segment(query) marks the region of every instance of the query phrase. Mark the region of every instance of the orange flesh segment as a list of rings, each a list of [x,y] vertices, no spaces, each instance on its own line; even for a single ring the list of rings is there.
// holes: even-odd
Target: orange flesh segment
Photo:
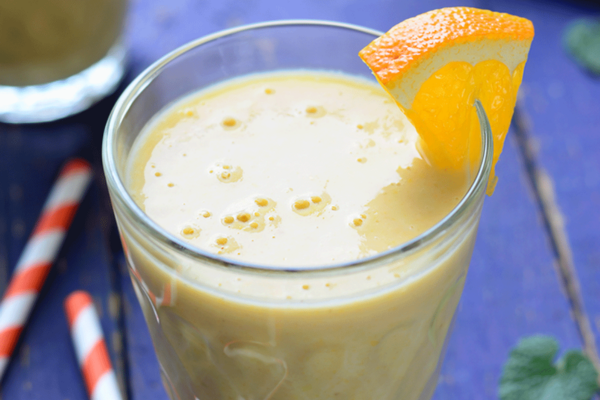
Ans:
[[[361,51],[359,55],[372,70],[381,84],[392,96],[414,125],[422,139],[424,157],[441,168],[459,169],[480,161],[481,141],[480,127],[474,104],[475,99],[479,99],[487,114],[494,138],[493,164],[488,187],[488,194],[492,193],[496,182],[495,169],[512,117],[530,43],[533,37],[533,25],[526,19],[479,9],[459,7],[431,11],[400,23]],[[419,72],[434,65],[440,65],[431,74],[420,80]],[[497,53],[484,49],[491,44],[505,52],[494,59]],[[512,72],[505,63],[514,65]]]
[[[495,60],[490,60],[479,63],[474,67],[464,62],[451,62],[439,70],[426,81],[417,94],[411,108],[405,111],[429,149],[428,156],[441,168],[462,168],[468,159],[472,164],[479,162],[481,147],[481,137],[479,121],[473,104],[475,98],[479,99],[487,114],[494,137],[494,153],[493,157],[494,167],[499,158],[512,117],[524,66],[524,62],[519,65],[512,75],[505,65]],[[494,168],[490,176],[490,183],[495,182]]]

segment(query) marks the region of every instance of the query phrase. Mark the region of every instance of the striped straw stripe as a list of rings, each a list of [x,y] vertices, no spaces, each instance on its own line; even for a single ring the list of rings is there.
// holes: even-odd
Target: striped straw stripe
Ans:
[[[77,169],[67,166],[67,171],[63,170],[61,174],[64,177],[68,176],[69,180],[63,180],[58,182],[50,194],[44,206],[44,209],[52,209],[58,206],[69,204],[76,204],[83,195],[85,191],[87,183],[89,179],[89,166],[86,166],[80,163],[77,163]]]
[[[9,284],[0,305],[0,380],[4,374],[9,360],[13,353],[19,338],[52,265],[55,260],[79,204],[91,180],[91,168],[85,160],[75,159],[65,164],[47,199],[37,223],[18,261]]]
[[[94,348],[103,343],[102,341],[103,335],[100,325],[94,319],[95,311],[86,297],[86,305],[75,317],[74,323],[71,326],[72,335],[77,341],[77,355],[79,364],[84,365],[87,356],[93,352]]]
[[[65,235],[65,231],[61,230],[56,230],[42,235],[35,235],[31,236],[23,251],[15,269],[13,277],[16,276],[16,272],[21,272],[35,265],[53,262],[59,250]]]
[[[33,234],[35,236],[39,235],[45,232],[56,230],[61,230],[64,226],[69,224],[73,217],[78,207],[77,203],[70,203],[50,209],[45,213],[42,216],[37,225]]]
[[[113,396],[114,391],[114,387],[117,381],[114,371],[110,370],[99,379],[97,383],[94,391],[91,397],[91,400],[103,400],[112,399],[117,400],[120,398]]]
[[[25,292],[12,296],[8,301],[3,301],[2,308],[0,311],[3,318],[0,318],[0,331],[3,332],[6,330],[17,328],[22,328],[27,319],[27,315],[24,311],[32,307],[38,294],[30,292]],[[4,343],[1,340],[0,343]]]
[[[26,269],[25,269],[20,273],[14,276],[12,284],[7,289],[4,296],[7,299],[22,293],[30,292],[34,292],[43,285],[45,279],[51,268],[51,263],[33,264]]]
[[[8,362],[9,358],[10,352],[12,348],[18,339],[22,330],[22,327],[11,327],[3,331],[4,335],[6,339],[5,339],[0,347],[0,354],[4,364]]]
[[[118,400],[122,398],[110,360],[99,319],[93,304],[92,298],[87,292],[77,291],[68,296],[65,302],[65,309],[70,328],[75,351],[89,395],[92,400]]]

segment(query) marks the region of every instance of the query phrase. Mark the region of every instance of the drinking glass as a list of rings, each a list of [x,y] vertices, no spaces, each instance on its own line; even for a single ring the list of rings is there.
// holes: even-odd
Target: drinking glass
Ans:
[[[29,123],[55,120],[83,110],[114,90],[123,75],[125,66],[125,48],[122,41],[122,36],[127,0],[0,0],[0,121],[12,123]]]
[[[190,93],[225,80],[250,74],[286,70],[337,71],[375,80],[356,53],[382,33],[348,24],[318,21],[280,21],[240,27],[201,38],[172,52],[147,69],[123,92],[108,121],[103,144],[103,163],[131,277],[157,353],[163,381],[171,399],[322,400],[427,400],[432,396],[471,257],[492,160],[492,134],[482,106],[476,102],[482,140],[480,160],[474,169],[467,193],[447,216],[418,237],[380,254],[341,264],[311,267],[266,266],[228,259],[191,246],[155,223],[136,204],[129,193],[126,170],[134,142],[146,124],[161,110]]]

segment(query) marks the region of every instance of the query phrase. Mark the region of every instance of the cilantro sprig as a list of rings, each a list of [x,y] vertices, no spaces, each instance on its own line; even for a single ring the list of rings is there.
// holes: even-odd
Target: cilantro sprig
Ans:
[[[500,383],[499,396],[501,400],[590,400],[598,388],[598,373],[591,362],[581,351],[575,350],[568,351],[554,364],[555,359],[559,349],[558,343],[551,337],[540,335],[522,339],[511,352],[509,358],[504,367]]]

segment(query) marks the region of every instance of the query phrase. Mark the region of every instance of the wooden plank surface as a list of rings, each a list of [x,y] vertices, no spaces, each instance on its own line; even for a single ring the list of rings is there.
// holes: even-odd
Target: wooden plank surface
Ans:
[[[82,154],[93,162],[97,175],[95,184],[85,201],[47,285],[0,390],[4,399],[25,399],[76,400],[86,398],[71,347],[62,310],[62,300],[72,289],[83,288],[92,292],[103,311],[103,326],[109,334],[110,348],[114,350],[112,334],[123,333],[123,342],[114,337],[128,357],[124,360],[114,351],[112,355],[123,367],[132,399],[163,400],[167,398],[160,381],[159,369],[145,324],[120,254],[113,260],[111,252],[119,249],[113,227],[105,229],[112,222],[100,170],[99,145],[103,124],[114,100],[113,96],[87,112],[60,122],[29,127],[0,125],[0,282],[5,283],[32,227],[56,172],[65,157]],[[563,347],[580,347],[581,342],[553,266],[553,252],[517,145],[511,140],[507,146],[499,167],[500,182],[495,195],[486,200],[474,256],[435,399],[495,399],[500,369],[510,349],[521,336],[536,333],[556,335]],[[132,57],[130,80],[156,59],[185,42],[230,26],[267,20],[293,18],[330,19],[385,30],[401,20],[427,10],[460,3],[441,0],[426,0],[408,4],[392,0],[362,1],[324,1],[284,2],[271,0],[249,1],[198,2],[191,0],[133,0],[131,6],[127,35]],[[541,47],[532,54],[524,80],[524,87],[542,86],[537,102],[548,101],[546,81],[538,76],[537,68],[554,62],[561,55]],[[521,11],[512,11],[537,20],[543,2],[513,3],[498,1],[493,6],[504,11],[519,6]],[[119,331],[120,315],[107,313],[110,292],[122,294],[124,332]],[[549,157],[543,161],[557,183],[564,178],[562,164]],[[577,92],[587,90],[583,84],[557,100],[556,105],[587,95]],[[568,127],[573,118],[556,112],[552,113],[555,126]],[[570,229],[575,233],[594,222],[569,219]],[[592,241],[586,242],[590,251],[586,257],[597,258]],[[591,130],[582,145],[596,145]],[[477,0],[459,5],[487,6]],[[538,27],[536,41],[545,42],[539,38],[545,30]],[[576,167],[582,169],[593,160],[584,160]],[[552,3],[557,11],[566,5]],[[544,136],[540,141],[543,149],[547,142]]]
[[[536,35],[527,67],[527,78],[524,83],[521,105],[521,122],[523,133],[528,141],[537,165],[534,173],[551,232],[556,261],[566,275],[564,279],[580,283],[572,288],[565,287],[572,303],[577,303],[579,298],[583,299],[582,316],[575,315],[587,340],[587,350],[596,352],[596,363],[600,367],[597,350],[600,346],[600,245],[600,231],[598,224],[600,216],[600,77],[591,75],[571,60],[563,47],[563,37],[569,25],[580,19],[600,16],[600,4],[591,2],[584,3],[572,2],[568,3],[506,0],[492,0],[492,8],[499,6],[504,11],[518,14],[531,19],[536,26]],[[587,328],[584,319],[590,320]]]
[[[83,399],[87,397],[75,357],[63,308],[63,301],[68,294],[77,289],[87,290],[93,296],[101,316],[101,321],[113,359],[118,360],[114,350],[119,341],[114,299],[112,317],[110,311],[111,295],[115,278],[110,267],[110,254],[106,249],[102,227],[107,225],[99,214],[102,182],[103,178],[96,167],[95,178],[74,220],[57,261],[50,273],[2,383],[2,399]],[[78,156],[93,160],[93,130],[73,119],[54,124],[31,126],[12,126],[0,125],[0,158],[2,162],[2,186],[0,235],[2,250],[2,292],[36,221],[39,213],[59,169],[67,158]]]
[[[530,188],[512,142],[506,150],[500,171],[501,182],[495,196],[487,200],[471,270],[466,286],[436,399],[454,399],[458,398],[487,399],[494,398],[501,366],[510,348],[521,336],[540,332],[556,335],[565,347],[579,346],[580,342],[569,315],[568,305],[560,291],[557,278],[552,267],[552,257],[533,197],[528,192]],[[159,39],[160,45],[148,49],[142,53],[146,55],[156,52],[158,57],[181,43],[177,41],[180,37],[194,38],[208,28],[210,32],[235,24],[255,22],[268,19],[303,18],[331,19],[386,30],[400,20],[435,7],[447,5],[428,2],[408,5],[397,2],[378,2],[367,4],[356,2],[301,3],[283,7],[279,2],[254,2],[252,7],[233,10],[226,5],[213,9],[204,7],[202,20],[208,22],[191,28],[186,20],[195,18],[197,14],[183,15],[176,10],[188,9],[182,2],[170,9],[158,3],[154,6],[140,3],[131,27],[137,32],[140,48],[153,38]],[[138,397],[134,388],[134,398],[160,398],[160,389],[151,397],[151,391],[146,390]],[[161,34],[162,24],[167,25],[169,32],[175,32],[164,39]],[[132,353],[131,362],[132,372],[137,369],[136,355]],[[159,370],[146,368],[146,377],[151,373],[157,375]],[[147,32],[147,39],[141,39],[142,32]]]

